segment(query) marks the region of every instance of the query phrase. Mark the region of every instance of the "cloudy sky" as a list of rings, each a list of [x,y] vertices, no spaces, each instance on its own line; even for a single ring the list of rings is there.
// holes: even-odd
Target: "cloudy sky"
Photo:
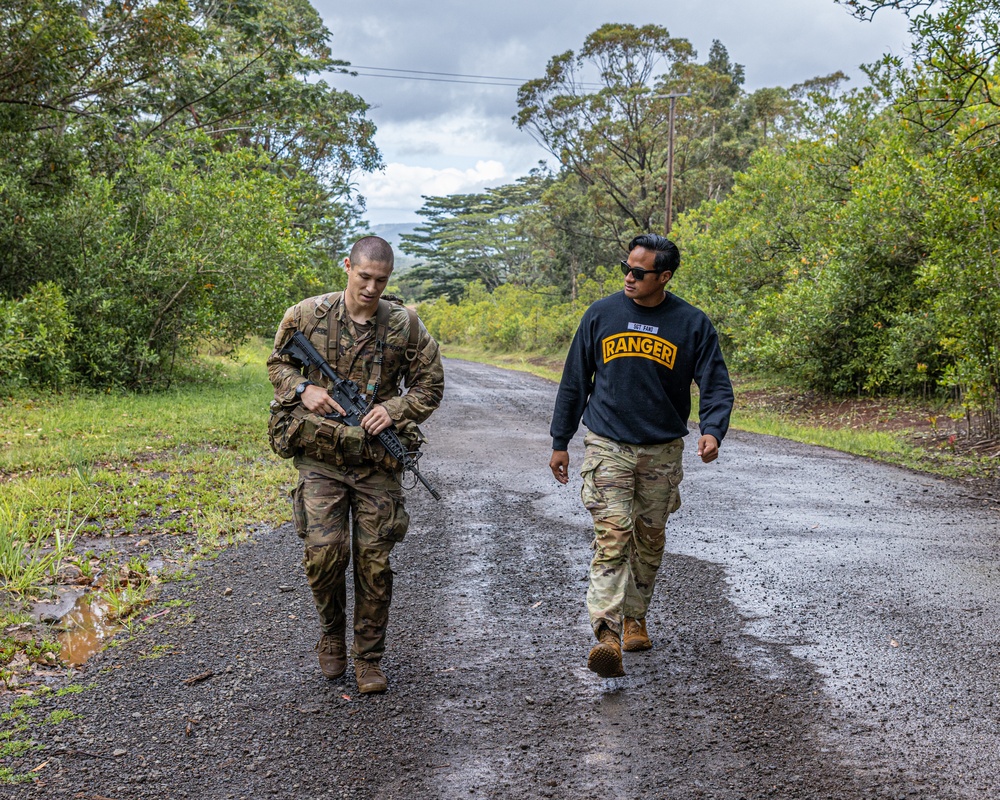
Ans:
[[[865,80],[858,65],[876,60],[884,53],[906,54],[906,19],[893,12],[882,13],[870,24],[856,20],[832,0],[532,0],[471,1],[467,0],[312,0],[333,35],[334,56],[351,62],[360,76],[327,75],[329,83],[362,96],[372,107],[369,115],[379,127],[376,139],[386,165],[383,172],[359,177],[359,187],[367,199],[369,223],[414,222],[423,196],[475,191],[515,180],[549,155],[510,122],[516,111],[516,87],[491,85],[470,75],[525,80],[541,76],[550,57],[568,50],[578,51],[587,35],[604,23],[659,24],[673,36],[689,39],[703,62],[714,38],[724,43],[732,61],[745,65],[746,89],[790,85],[843,69],[857,86]],[[391,70],[423,73],[424,80],[406,80]]]

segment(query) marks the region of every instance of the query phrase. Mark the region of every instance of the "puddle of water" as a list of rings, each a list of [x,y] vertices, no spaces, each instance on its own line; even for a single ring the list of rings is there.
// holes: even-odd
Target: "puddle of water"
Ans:
[[[123,626],[109,617],[109,605],[92,591],[79,587],[58,587],[52,599],[36,604],[32,614],[38,622],[58,623],[63,630],[57,637],[61,647],[60,657],[68,666],[79,667],[103,648],[106,642]],[[148,561],[149,574],[154,575],[164,566],[163,558],[153,558]]]
[[[108,618],[108,609],[107,604],[87,594],[78,598],[73,607],[61,620],[67,629],[58,636],[61,647],[60,658],[70,666],[78,667],[102,649],[106,640],[113,636],[120,626]]]

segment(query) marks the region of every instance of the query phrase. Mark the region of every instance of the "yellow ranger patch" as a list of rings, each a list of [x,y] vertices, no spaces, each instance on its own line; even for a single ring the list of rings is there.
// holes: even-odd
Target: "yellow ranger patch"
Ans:
[[[602,350],[605,363],[616,358],[627,356],[647,358],[655,361],[672,370],[677,350],[676,346],[669,342],[656,336],[631,332],[626,332],[606,338],[602,341]]]

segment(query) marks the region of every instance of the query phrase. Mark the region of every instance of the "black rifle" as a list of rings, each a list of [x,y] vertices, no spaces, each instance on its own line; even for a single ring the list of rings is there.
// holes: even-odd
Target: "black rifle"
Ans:
[[[288,355],[306,369],[313,368],[319,369],[330,383],[328,391],[330,395],[344,410],[344,414],[327,414],[327,418],[338,420],[352,426],[359,426],[363,417],[370,409],[354,382],[340,377],[300,331],[296,331],[287,345],[280,351],[280,355]],[[436,500],[440,500],[441,496],[421,475],[417,466],[420,453],[411,453],[406,450],[394,427],[390,426],[376,436],[390,455],[417,478]]]

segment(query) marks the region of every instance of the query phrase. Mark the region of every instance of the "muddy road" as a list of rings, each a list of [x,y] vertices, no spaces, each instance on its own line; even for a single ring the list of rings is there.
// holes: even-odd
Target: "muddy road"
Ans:
[[[318,635],[296,539],[287,524],[199,565],[193,579],[167,584],[160,602],[168,611],[135,637],[93,659],[77,679],[92,689],[44,701],[43,711],[66,709],[79,717],[35,730],[43,750],[26,755],[20,770],[35,768],[36,784],[0,789],[23,798],[587,798],[832,798],[1000,798],[1000,669],[999,503],[963,494],[964,487],[816,448],[733,432],[716,464],[702,465],[688,444],[683,508],[668,524],[666,557],[648,621],[654,650],[626,655],[626,678],[601,680],[584,667],[591,640],[584,604],[590,539],[589,518],[579,502],[580,434],[573,443],[570,485],[559,487],[548,472],[548,423],[555,386],[537,378],[448,360],[446,403],[425,428],[431,440],[423,469],[445,498],[436,504],[422,488],[410,491],[411,531],[394,553],[396,586],[385,666],[391,687],[384,696],[357,696],[351,670],[338,682],[323,681],[312,650]]]

